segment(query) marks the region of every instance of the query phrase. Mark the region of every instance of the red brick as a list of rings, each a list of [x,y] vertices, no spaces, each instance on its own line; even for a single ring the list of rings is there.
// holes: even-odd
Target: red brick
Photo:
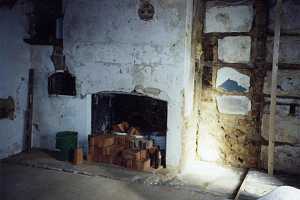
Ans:
[[[73,164],[78,165],[76,164],[81,164],[83,161],[83,152],[82,148],[78,148],[74,150],[74,157]]]
[[[146,171],[150,169],[151,168],[150,163],[150,159],[145,160],[139,161],[141,160],[135,160],[134,163],[134,168],[137,170]]]
[[[100,135],[94,137],[95,141],[95,146],[100,147],[105,147],[110,146],[114,144],[114,136]]]
[[[87,156],[87,160],[90,162],[94,161],[94,154],[89,152]]]

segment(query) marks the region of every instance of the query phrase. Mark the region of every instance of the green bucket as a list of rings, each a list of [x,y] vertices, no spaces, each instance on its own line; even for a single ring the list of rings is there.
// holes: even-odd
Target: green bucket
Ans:
[[[78,134],[77,132],[63,131],[65,132],[60,132],[56,134],[56,148],[60,150],[58,157],[59,160],[71,160],[72,158],[73,152],[77,147]]]

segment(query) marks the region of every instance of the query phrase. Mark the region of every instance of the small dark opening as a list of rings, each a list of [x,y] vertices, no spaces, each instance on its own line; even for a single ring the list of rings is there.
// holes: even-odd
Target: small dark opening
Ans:
[[[153,132],[157,132],[165,136],[167,129],[167,102],[165,101],[155,99],[150,97],[137,95],[119,93],[99,93],[93,95],[92,100],[92,122],[93,120],[92,131],[95,133],[101,133],[111,129],[113,124],[120,123],[124,121],[128,122],[132,126],[139,127],[144,136]]]
[[[294,104],[292,104],[290,105],[290,109],[289,113],[291,116],[295,116],[296,114],[296,106],[298,105]]]
[[[66,71],[62,72],[57,72],[48,77],[48,91],[49,95],[61,95],[76,96],[76,86],[75,84],[76,78]]]
[[[30,31],[29,29],[30,38],[25,40],[26,42],[31,44],[46,45],[57,45],[61,43],[60,39],[57,35],[57,28],[60,27],[57,22],[63,22],[58,20],[63,16],[62,0],[31,0],[33,4],[33,12],[29,13]]]

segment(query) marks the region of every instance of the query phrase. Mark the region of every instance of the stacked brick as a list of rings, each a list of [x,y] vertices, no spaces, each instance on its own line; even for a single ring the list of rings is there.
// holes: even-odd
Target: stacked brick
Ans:
[[[138,139],[132,136],[124,136],[114,135],[90,135],[89,140],[89,147],[88,160],[91,161],[112,164],[135,170],[148,171],[152,168],[160,168],[160,152],[158,148],[154,146],[152,140],[147,140],[142,138]]]

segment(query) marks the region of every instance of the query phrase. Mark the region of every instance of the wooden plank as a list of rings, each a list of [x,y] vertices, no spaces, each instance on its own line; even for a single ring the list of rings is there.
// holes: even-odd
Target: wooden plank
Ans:
[[[34,69],[30,69],[29,72],[28,89],[27,106],[26,116],[26,120],[25,124],[26,124],[25,130],[26,140],[26,151],[29,152],[31,151],[32,145],[32,128],[33,110],[33,93],[34,75]]]
[[[272,78],[271,99],[270,113],[269,130],[269,137],[268,158],[268,174],[272,176],[273,176],[274,172],[274,148],[275,128],[275,122],[276,108],[277,82],[278,66],[279,54],[280,38],[281,18],[281,14],[282,0],[277,0],[276,11],[275,32],[274,40],[273,55],[273,59]]]
[[[240,186],[238,191],[234,199],[235,200],[239,200],[240,195],[245,188],[246,184],[246,182],[249,172],[249,170],[247,170],[246,174],[243,180],[241,185]]]

